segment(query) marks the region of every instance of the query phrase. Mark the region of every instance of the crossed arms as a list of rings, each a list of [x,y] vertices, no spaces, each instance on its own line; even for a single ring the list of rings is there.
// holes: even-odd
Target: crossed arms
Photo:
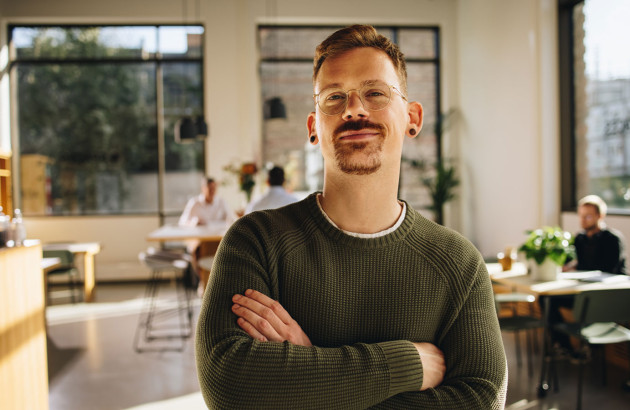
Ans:
[[[231,299],[234,303],[232,310],[238,317],[237,323],[251,337],[262,342],[282,342],[287,341],[295,345],[304,346],[311,346],[311,342],[300,326],[278,302],[257,291],[249,289],[242,295],[237,294]],[[422,362],[423,374],[421,391],[438,386],[444,378],[445,370],[444,354],[434,344],[413,342],[414,346],[417,350]]]

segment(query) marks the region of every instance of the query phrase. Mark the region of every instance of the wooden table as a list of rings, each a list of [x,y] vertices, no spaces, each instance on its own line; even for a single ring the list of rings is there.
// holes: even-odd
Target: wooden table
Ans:
[[[544,397],[550,388],[549,376],[551,359],[551,343],[549,335],[549,297],[564,295],[572,295],[591,290],[601,290],[625,288],[630,288],[630,276],[619,276],[620,280],[605,282],[585,282],[579,279],[585,277],[585,272],[569,272],[559,273],[557,280],[553,281],[535,281],[528,273],[526,266],[521,263],[514,264],[512,270],[504,271],[498,263],[490,263],[486,265],[492,281],[499,284],[506,286],[516,292],[521,292],[535,294],[539,296],[547,296],[543,308],[543,318],[546,324],[543,333],[543,360],[541,371],[540,382],[538,386],[538,397]]]
[[[67,250],[76,255],[81,255],[83,259],[84,287],[84,302],[92,302],[94,298],[95,280],[95,271],[94,256],[100,252],[101,248],[100,244],[96,242],[75,242],[70,243],[51,243],[43,245],[43,250]]]

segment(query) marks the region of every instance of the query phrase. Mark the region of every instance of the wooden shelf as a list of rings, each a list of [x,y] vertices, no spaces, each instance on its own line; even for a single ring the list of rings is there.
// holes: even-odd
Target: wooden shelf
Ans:
[[[0,206],[2,206],[3,212],[8,215],[12,215],[13,211],[12,191],[11,184],[11,155],[12,154],[0,151]]]

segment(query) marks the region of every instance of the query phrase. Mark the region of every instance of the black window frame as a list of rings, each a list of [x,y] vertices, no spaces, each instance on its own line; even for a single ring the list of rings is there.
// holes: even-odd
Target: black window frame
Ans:
[[[157,71],[161,71],[163,63],[197,62],[201,68],[200,86],[201,90],[201,112],[205,113],[206,96],[205,91],[205,54],[204,49],[206,28],[203,23],[110,23],[88,24],[64,23],[26,24],[11,23],[7,24],[7,43],[9,50],[8,72],[11,84],[15,84],[15,70],[18,65],[75,64],[95,65],[103,63],[110,64],[125,64],[154,63]],[[22,58],[18,57],[13,45],[13,29],[18,28],[51,28],[78,29],[101,28],[106,27],[156,27],[157,48],[151,56],[127,57],[115,57],[111,58],[103,57],[66,58]],[[204,32],[201,39],[201,52],[199,56],[181,56],[177,57],[169,56],[165,57],[159,50],[159,32],[161,27],[201,27]],[[163,200],[165,193],[165,166],[164,133],[158,125],[155,137],[158,141],[158,167],[157,171],[158,185],[157,189],[158,197],[157,213],[150,211],[133,213],[81,214],[72,214],[73,217],[123,216],[136,215],[158,215],[162,224],[169,217],[177,215],[172,211],[166,211]],[[14,207],[19,208],[21,204],[21,179],[19,163],[20,157],[19,152],[12,156],[12,165],[14,170],[12,180]],[[163,78],[156,76],[156,105],[155,113],[156,123],[164,122],[163,96],[158,96],[163,86]],[[18,104],[12,91],[9,101],[9,109],[12,117]],[[19,147],[19,131],[11,131],[11,145]],[[203,143],[203,169],[205,174],[207,147]],[[50,214],[45,216],[50,217],[67,216],[67,215]]]

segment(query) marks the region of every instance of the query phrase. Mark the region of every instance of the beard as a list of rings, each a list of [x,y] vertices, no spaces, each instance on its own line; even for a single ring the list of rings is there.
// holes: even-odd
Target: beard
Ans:
[[[338,127],[333,134],[333,146],[337,165],[342,172],[353,175],[368,175],[377,172],[381,167],[381,160],[380,156],[384,143],[385,138],[383,126],[364,120],[348,122]],[[347,131],[357,131],[371,128],[379,132],[377,141],[343,142],[337,137],[340,133]]]

